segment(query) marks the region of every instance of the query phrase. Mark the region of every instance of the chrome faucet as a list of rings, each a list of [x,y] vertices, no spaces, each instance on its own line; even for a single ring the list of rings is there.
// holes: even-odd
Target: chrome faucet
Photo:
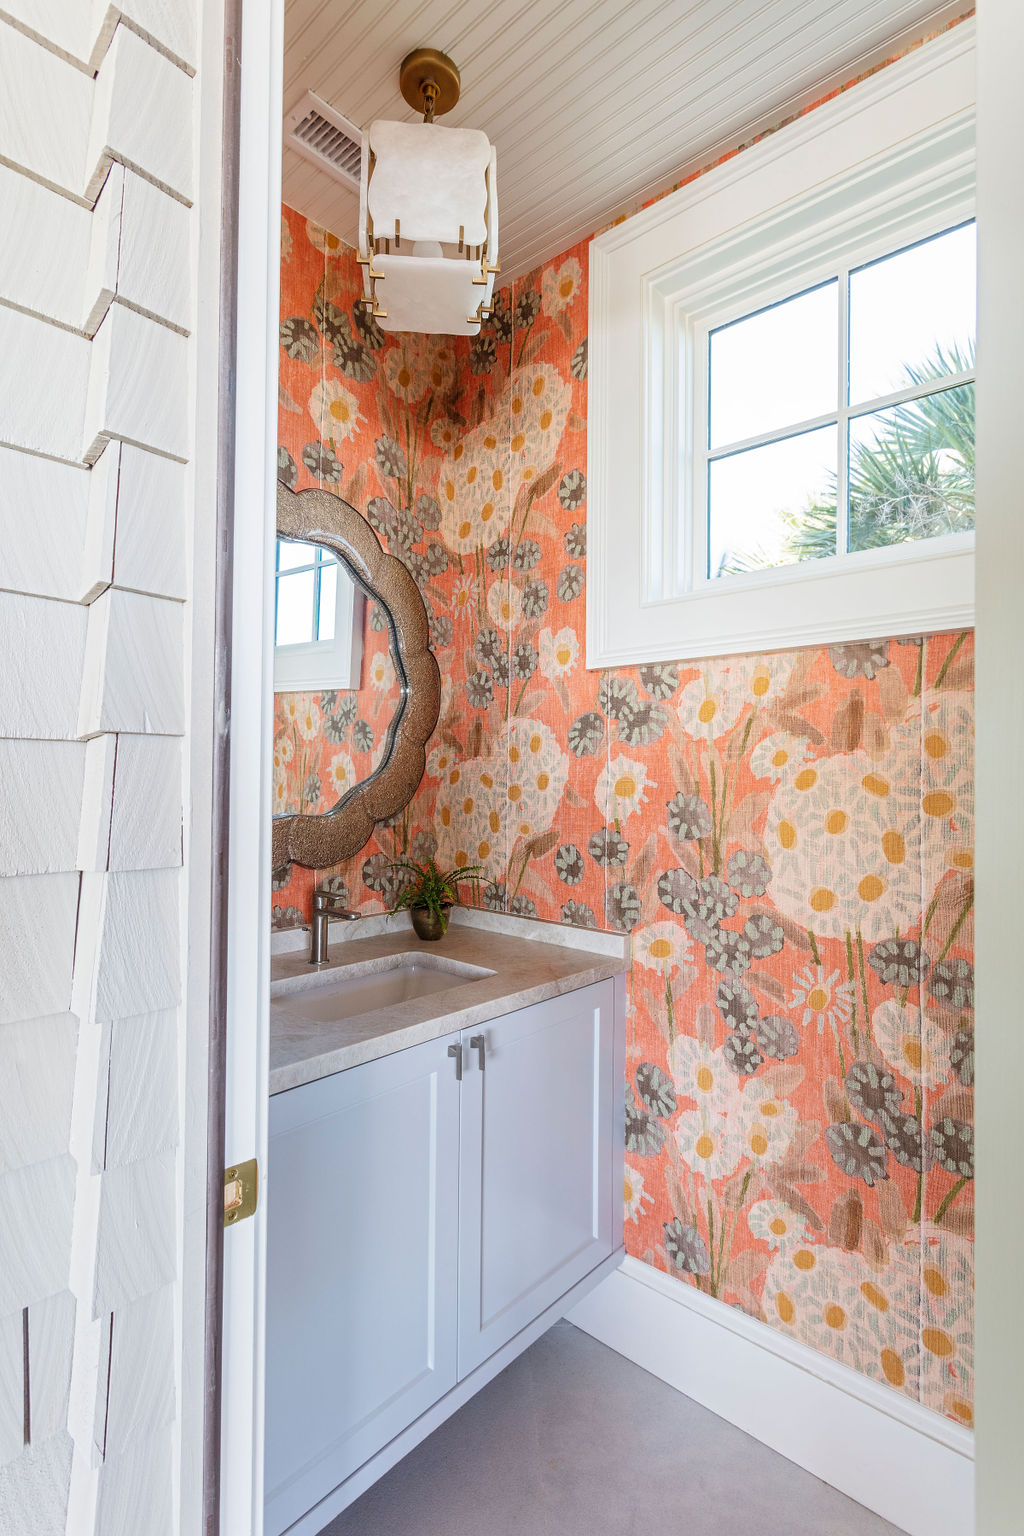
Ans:
[[[313,897],[309,964],[318,966],[327,962],[328,926],[330,917],[346,920],[356,920],[359,914],[341,905],[339,895],[322,888],[314,888]]]

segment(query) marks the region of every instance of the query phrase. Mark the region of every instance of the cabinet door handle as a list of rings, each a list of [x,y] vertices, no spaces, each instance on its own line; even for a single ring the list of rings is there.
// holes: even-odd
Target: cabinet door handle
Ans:
[[[485,1070],[485,1054],[486,1040],[483,1034],[471,1036],[469,1044],[471,1049],[475,1049],[478,1053],[479,1068],[481,1072]]]
[[[455,1070],[456,1080],[462,1082],[463,1072],[462,1048],[460,1043],[450,1044],[447,1050],[448,1057],[455,1059]]]

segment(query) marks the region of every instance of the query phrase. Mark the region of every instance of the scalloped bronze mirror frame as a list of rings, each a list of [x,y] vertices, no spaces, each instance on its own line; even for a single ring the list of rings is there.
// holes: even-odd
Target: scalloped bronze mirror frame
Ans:
[[[369,777],[354,786],[330,811],[318,814],[286,814],[273,818],[272,857],[275,870],[290,862],[312,869],[328,868],[357,853],[368,841],[376,824],[404,809],[414,794],[425,772],[425,748],[437,721],[440,705],[440,671],[429,646],[428,616],[421,594],[405,564],[384,551],[375,533],[357,509],[326,489],[293,492],[279,484],[277,499],[277,532],[281,536],[320,544],[332,549],[370,599],[377,602],[386,615],[391,636],[393,658],[400,685],[400,701],[383,760]]]

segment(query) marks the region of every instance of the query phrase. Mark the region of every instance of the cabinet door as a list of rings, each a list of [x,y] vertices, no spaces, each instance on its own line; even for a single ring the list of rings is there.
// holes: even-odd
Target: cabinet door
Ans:
[[[614,1119],[614,983],[604,982],[513,1013],[462,1035],[467,1051],[462,1109],[459,1376],[465,1376],[535,1318],[614,1250],[612,1185],[617,1142]],[[469,1042],[484,1037],[483,1061]]]
[[[271,1099],[268,1194],[266,1532],[276,1536],[451,1388],[456,1382],[459,1086],[448,1048],[459,1037],[449,1036],[280,1094]]]

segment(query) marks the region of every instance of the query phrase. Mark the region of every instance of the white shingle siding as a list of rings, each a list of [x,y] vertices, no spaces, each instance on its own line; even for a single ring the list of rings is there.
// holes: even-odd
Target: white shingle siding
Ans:
[[[195,307],[198,244],[193,130],[198,98],[199,0],[9,0],[0,19],[0,204],[0,584],[0,1148],[0,1529],[24,1536],[171,1536],[180,1504],[181,1456],[197,1460],[198,1446],[183,1447],[179,1423],[184,1019],[183,819],[189,758],[192,519],[195,515],[193,424],[196,418]]]

